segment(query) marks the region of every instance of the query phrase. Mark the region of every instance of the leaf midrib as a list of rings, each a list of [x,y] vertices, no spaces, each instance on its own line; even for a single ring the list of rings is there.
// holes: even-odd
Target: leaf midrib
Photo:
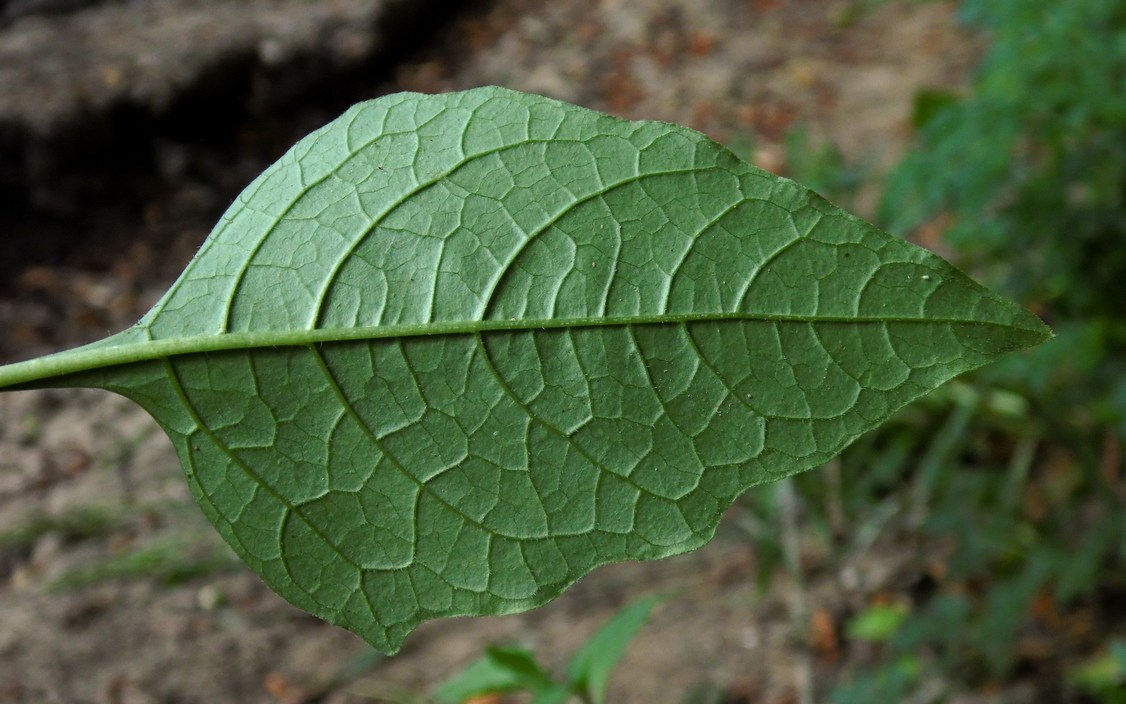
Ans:
[[[882,316],[771,315],[735,312],[690,314],[663,314],[574,318],[449,321],[376,326],[233,332],[112,344],[113,340],[133,332],[133,328],[100,342],[47,356],[0,367],[0,388],[31,383],[58,376],[191,354],[265,348],[297,347],[325,343],[522,331],[698,323],[719,321],[836,324],[877,324],[970,325],[1021,330],[1040,334],[1046,339],[1052,335],[1044,329],[1018,324],[967,319]]]

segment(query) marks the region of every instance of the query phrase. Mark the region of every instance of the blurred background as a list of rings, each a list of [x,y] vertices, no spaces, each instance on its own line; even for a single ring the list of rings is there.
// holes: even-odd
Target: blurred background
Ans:
[[[667,592],[613,675],[609,701],[711,703],[1126,703],[1126,4],[1119,0],[566,0],[0,0],[0,360],[13,361],[100,338],[134,323],[172,281],[241,188],[299,138],[360,100],[403,89],[437,93],[491,83],[536,92],[626,117],[670,120],[701,130],[761,167],[795,178],[843,206],[958,263],[977,278],[1021,300],[1057,330],[1056,340],[948,384],[857,443],[830,465],[747,495],[732,508],[713,543],[699,552],[659,562],[602,567],[547,607],[525,615],[426,624],[393,659],[377,657],[357,638],[288,607],[237,561],[193,506],[169,442],[141,410],[105,392],[0,394],[0,703],[326,702],[420,702],[493,644],[522,644],[556,670],[608,618],[640,595]],[[488,696],[476,704],[528,700]]]

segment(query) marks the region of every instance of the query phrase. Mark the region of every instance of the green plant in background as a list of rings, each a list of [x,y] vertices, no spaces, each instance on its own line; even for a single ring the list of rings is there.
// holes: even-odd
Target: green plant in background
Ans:
[[[1106,704],[1126,704],[1126,641],[1118,639],[1111,642],[1107,651],[1069,673],[1069,678],[1074,684]]]
[[[835,702],[860,702],[866,691],[884,691],[889,702],[915,696],[931,702],[1010,677],[1019,666],[1037,667],[1021,649],[1027,635],[1042,633],[1052,650],[1039,656],[1065,660],[1097,644],[1098,631],[1080,635],[1069,626],[1069,609],[1080,607],[1100,613],[1096,598],[1115,600],[1126,583],[1121,557],[1126,543],[1121,509],[1112,496],[1093,494],[1078,465],[1063,462],[1046,471],[1033,462],[1049,441],[1031,403],[1008,391],[960,379],[897,414],[876,432],[863,437],[841,455],[841,491],[838,497],[820,473],[797,478],[807,527],[828,544],[832,571],[864,562],[865,553],[912,546],[899,575],[879,588],[899,591],[907,601],[858,613],[845,631],[849,643],[879,642],[868,663],[848,671],[827,696]],[[848,532],[835,536],[828,506],[839,500]],[[1038,607],[1059,611],[1058,623],[1045,622],[1036,616]]]
[[[644,624],[658,599],[651,597],[636,602],[622,609],[581,647],[570,659],[565,679],[556,678],[538,662],[532,652],[519,646],[491,647],[484,656],[435,689],[435,699],[445,704],[459,704],[479,695],[522,691],[531,694],[533,704],[560,704],[576,698],[585,704],[605,704],[610,676],[628,646]]]
[[[810,524],[835,545],[833,554],[843,563],[876,542],[861,536],[910,534],[941,569],[937,577],[918,576],[910,610],[880,650],[879,665],[861,670],[834,691],[836,701],[862,701],[864,689],[875,686],[926,698],[923,688],[938,696],[1010,675],[1021,662],[1021,635],[1048,627],[1033,616],[1037,608],[1067,610],[1080,606],[1099,613],[1099,600],[1118,600],[1126,587],[1126,527],[1121,490],[1121,439],[1126,432],[1126,308],[1122,304],[1126,266],[1126,6],[1120,1],[964,0],[962,17],[985,30],[990,46],[967,96],[928,90],[915,97],[918,143],[887,180],[881,218],[892,231],[908,234],[922,224],[940,228],[965,263],[1049,317],[1060,333],[1053,343],[1001,362],[908,408],[843,453],[840,490],[818,476],[797,478]],[[1050,641],[1056,657],[1071,658],[1099,643],[1059,631]],[[1057,685],[1111,702],[1116,697],[1075,677]],[[830,530],[833,503],[841,508],[851,529],[844,540]]]
[[[1118,0],[967,0],[961,5],[964,18],[985,30],[991,44],[967,98],[925,93],[916,104],[920,143],[888,179],[882,217],[893,232],[906,232],[941,213],[952,218],[945,235],[974,269],[987,272],[1019,299],[1031,301],[1059,324],[1060,340],[1039,350],[1031,363],[1004,366],[1006,383],[1020,382],[1051,407],[1057,423],[1107,423],[1126,435],[1126,306],[1122,305],[1126,266],[1126,57],[1126,5]]]
[[[818,466],[905,405],[953,377],[1052,335],[1035,316],[980,286],[939,258],[840,211],[804,187],[749,166],[699,133],[666,123],[625,121],[566,104],[494,87],[446,95],[397,94],[362,104],[302,141],[246,188],[169,292],[135,327],[86,347],[0,369],[0,387],[92,386],[119,392],[148,409],[172,439],[196,500],[227,542],[274,589],[300,607],[358,633],[378,649],[393,653],[418,622],[443,616],[512,612],[542,605],[590,570],[609,561],[659,558],[697,548],[711,538],[726,507],[749,487]]]

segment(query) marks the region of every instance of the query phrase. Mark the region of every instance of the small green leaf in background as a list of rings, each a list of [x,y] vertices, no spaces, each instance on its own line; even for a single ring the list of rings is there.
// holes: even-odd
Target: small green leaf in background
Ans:
[[[572,658],[569,665],[568,680],[571,690],[585,694],[586,700],[594,704],[604,704],[611,674],[627,648],[648,619],[654,606],[660,601],[660,597],[651,597],[636,602],[623,609],[582,647]]]
[[[524,691],[533,694],[533,704],[560,704],[575,696],[590,704],[605,704],[610,676],[629,644],[637,635],[661,597],[649,597],[629,605],[620,611],[584,644],[570,659],[566,683],[555,681],[538,662],[532,652],[519,646],[490,647],[483,658],[472,663],[436,690],[435,697],[445,704],[458,704],[478,695],[516,691]]]
[[[900,408],[954,376],[1051,337],[1037,317],[975,283],[938,257],[864,223],[789,180],[760,171],[697,132],[667,123],[626,121],[556,101],[496,87],[443,95],[395,94],[361,104],[301,141],[243,191],[166,296],[134,327],[87,347],[0,368],[0,387],[92,386],[120,392],[148,409],[172,439],[196,500],[230,546],[273,588],[296,605],[354,631],[388,654],[423,620],[456,615],[511,613],[544,604],[590,570],[607,562],[659,558],[698,548],[711,538],[724,512],[745,489],[820,465]]]
[[[448,680],[435,690],[434,695],[437,701],[450,704],[460,704],[473,697],[484,694],[509,692],[521,689],[523,685],[520,675],[487,655],[472,663],[454,677]],[[527,657],[534,658],[533,654],[527,650]]]
[[[1073,684],[1096,696],[1098,700],[1107,704],[1126,704],[1126,641],[1113,639],[1106,652],[1088,661],[1070,672],[1068,678]]]
[[[877,604],[869,607],[855,616],[848,624],[847,633],[850,638],[874,642],[884,642],[890,640],[908,614],[907,608],[901,604]]]
[[[873,672],[862,672],[847,682],[835,688],[828,700],[833,704],[871,704],[875,702],[899,702],[908,701],[911,693],[915,690],[922,671],[922,666],[917,656],[905,656],[897,659],[889,665]]]
[[[487,658],[500,667],[512,673],[524,687],[534,690],[552,684],[551,676],[539,666],[531,652],[523,648],[513,647],[494,646],[487,650]]]
[[[485,656],[471,664],[455,676],[444,683],[435,691],[434,696],[438,701],[451,704],[458,704],[479,695],[515,691],[548,693],[562,688],[565,696],[567,690],[552,680],[550,676],[539,666],[532,651],[516,646],[495,646],[487,649]]]

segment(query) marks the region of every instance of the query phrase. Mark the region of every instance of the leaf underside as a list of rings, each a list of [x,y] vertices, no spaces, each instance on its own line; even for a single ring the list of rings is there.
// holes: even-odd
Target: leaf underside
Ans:
[[[96,386],[140,402],[170,435],[200,506],[224,537],[265,581],[288,600],[392,653],[422,620],[454,615],[507,613],[542,605],[598,564],[679,554],[709,541],[725,508],[748,487],[817,466],[902,406],[952,377],[1051,335],[1036,317],[981,287],[939,258],[846,214],[803,187],[750,166],[699,133],[675,125],[625,121],[563,103],[494,87],[443,95],[396,94],[361,104],[299,143],[244,191],[164,298],[133,328],[94,345],[0,369],[0,386]]]

